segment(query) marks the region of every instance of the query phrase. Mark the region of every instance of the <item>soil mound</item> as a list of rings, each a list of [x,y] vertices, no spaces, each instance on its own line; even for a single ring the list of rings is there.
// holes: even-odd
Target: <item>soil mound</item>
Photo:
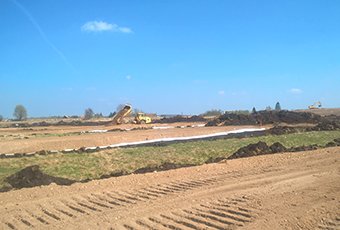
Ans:
[[[185,116],[178,116],[180,115],[168,118],[163,118],[159,120],[156,120],[152,123],[167,123],[184,122],[204,122],[208,121],[202,116],[193,116],[189,117]]]
[[[294,124],[303,123],[317,123],[322,120],[321,116],[315,114],[304,112],[297,112],[282,110],[280,111],[260,111],[255,113],[249,114],[244,114],[226,113],[217,118],[213,120],[208,122],[206,126],[211,126],[232,125],[260,125],[280,123]]]
[[[250,144],[247,146],[243,147],[238,150],[232,155],[227,159],[232,159],[246,157],[261,155],[272,153],[272,152],[269,146],[264,142],[261,141],[255,144]]]
[[[336,130],[340,129],[340,119],[336,121],[326,120],[320,122],[314,127],[307,129],[310,131],[329,131]]]
[[[278,142],[276,142],[269,147],[272,153],[278,153],[287,151],[287,148],[280,143]]]
[[[227,158],[229,159],[233,159],[247,157],[262,155],[269,154],[279,153],[288,151],[292,151],[289,149],[288,149],[280,143],[278,142],[275,143],[270,146],[269,146],[264,142],[260,141],[260,142],[254,144],[250,144],[246,146],[241,148],[229,157]]]
[[[268,130],[266,130],[266,133],[270,135],[279,135],[295,133],[299,131],[301,131],[299,130],[304,128],[300,128],[300,129],[295,127],[281,126],[274,126],[274,127]]]
[[[133,172],[135,174],[140,174],[157,171],[163,171],[180,168],[184,167],[188,167],[195,166],[194,164],[179,164],[166,162],[160,165],[156,166],[145,167],[138,169]]]
[[[306,151],[315,150],[319,148],[319,146],[314,144],[314,145],[303,146],[293,147],[287,150],[290,152],[295,152]]]
[[[38,165],[33,165],[27,167],[16,173],[6,178],[5,181],[6,182],[12,186],[12,188],[16,188],[18,189],[44,185],[48,185],[52,183],[55,183],[59,185],[69,185],[75,182],[75,181],[63,178],[55,177],[45,174],[40,170]]]

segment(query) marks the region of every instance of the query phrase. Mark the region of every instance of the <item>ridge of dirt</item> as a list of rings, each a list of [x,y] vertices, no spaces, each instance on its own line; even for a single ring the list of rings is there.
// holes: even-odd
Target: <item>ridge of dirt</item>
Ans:
[[[52,183],[54,183],[58,185],[70,185],[77,181],[64,178],[57,177],[51,176],[46,174],[41,171],[38,165],[31,165],[7,177],[4,181],[10,185],[10,187],[0,189],[3,191],[8,191],[13,188],[17,189],[26,188],[44,185],[48,185]]]
[[[279,142],[276,142],[269,146],[265,142],[261,141],[258,142],[253,144],[250,144],[237,150],[237,151],[229,156],[230,157],[224,158],[225,157],[212,158],[206,161],[206,163],[214,163],[227,160],[230,159],[234,159],[248,157],[270,154],[272,154],[290,152],[301,152],[305,151],[316,150],[320,148],[324,148],[331,147],[340,146],[340,138],[337,138],[323,146],[313,145],[302,146],[298,146],[290,148],[287,148]]]
[[[70,185],[76,182],[85,183],[91,181],[91,179],[87,179],[80,181],[76,181],[64,178],[50,176],[44,173],[40,170],[38,165],[31,165],[7,177],[5,180],[11,187],[6,187],[0,188],[0,192],[6,192],[14,189],[18,189],[46,185],[53,183],[60,185]],[[223,157],[211,158],[206,161],[205,164],[215,163],[232,159],[242,158],[263,155],[290,152],[300,152],[314,150],[321,148],[340,146],[340,137],[330,142],[324,146],[313,145],[288,148],[277,142],[269,146],[265,142],[261,141],[257,143],[248,145],[239,149],[227,158]],[[164,171],[187,167],[198,166],[193,164],[178,164],[170,162],[164,162],[163,164],[159,165],[144,167],[138,169],[130,173],[126,171],[116,171],[109,174],[100,175],[99,179],[104,179],[114,177],[118,177],[133,174],[143,174],[153,172]]]
[[[321,121],[322,117],[318,115],[306,112],[296,112],[284,110],[279,111],[261,111],[250,114],[244,114],[226,113],[213,120],[208,122],[205,126],[216,126],[239,125],[260,125],[280,123],[294,124],[303,123],[317,123]]]
[[[205,122],[208,120],[202,116],[196,116],[198,115],[190,116],[182,116],[178,115],[173,117],[168,118],[164,118],[157,120],[153,121],[153,123],[160,123],[160,124],[164,123],[168,123],[185,122]]]

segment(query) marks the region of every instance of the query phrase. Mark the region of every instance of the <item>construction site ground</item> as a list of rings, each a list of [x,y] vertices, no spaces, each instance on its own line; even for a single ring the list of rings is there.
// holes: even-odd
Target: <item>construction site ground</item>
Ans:
[[[11,153],[26,153],[44,150],[54,150],[75,149],[83,147],[90,147],[110,145],[125,142],[143,141],[161,138],[174,137],[184,137],[210,134],[229,131],[246,128],[254,128],[253,126],[202,127],[205,123],[195,122],[191,123],[152,124],[144,125],[138,125],[130,124],[115,126],[54,126],[42,127],[20,128],[0,128],[0,154]],[[104,132],[106,130],[115,130],[117,131]],[[116,129],[126,130],[128,131],[118,131]],[[141,128],[150,128],[144,130]],[[141,129],[139,130],[130,130],[132,129]],[[260,128],[258,125],[255,128]]]
[[[77,183],[70,186],[59,186],[54,184],[47,186],[23,189],[0,194],[0,229],[161,229],[340,229],[340,147],[334,147],[311,151],[277,154],[230,160],[224,162],[167,171],[125,176],[100,180],[96,180],[86,183]]]

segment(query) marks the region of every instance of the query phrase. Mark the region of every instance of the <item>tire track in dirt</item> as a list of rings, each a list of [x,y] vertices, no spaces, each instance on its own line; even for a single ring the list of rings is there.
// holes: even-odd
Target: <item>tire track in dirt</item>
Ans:
[[[338,213],[336,218],[334,219],[329,219],[322,222],[324,223],[319,224],[318,227],[319,229],[324,230],[340,230],[340,213]]]
[[[122,227],[129,230],[142,229],[171,229],[175,230],[186,229],[235,229],[236,227],[240,227],[254,220],[258,212],[258,211],[248,207],[249,198],[244,196],[239,198],[229,199],[231,198],[217,200],[210,202],[207,204],[201,204],[184,209],[163,213],[153,216],[142,218],[122,224]]]
[[[152,186],[133,191],[108,191],[98,194],[93,194],[78,196],[73,196],[67,199],[63,199],[58,201],[53,201],[47,204],[38,204],[38,207],[32,210],[26,208],[15,215],[8,221],[3,221],[4,225],[11,229],[23,229],[36,227],[57,225],[61,221],[71,221],[76,218],[81,218],[85,215],[89,215],[115,209],[124,208],[129,208],[137,203],[154,201],[162,197],[171,195],[176,193],[180,193],[210,185],[222,178],[207,178],[209,179],[204,179],[181,181],[174,181],[169,183]]]
[[[157,202],[157,200],[176,194],[181,194],[195,190],[199,192],[210,187],[215,187],[212,193],[218,193],[222,190],[238,190],[245,188],[255,187],[269,182],[278,182],[311,174],[311,171],[297,172],[281,175],[278,171],[265,170],[268,172],[252,175],[247,177],[245,175],[254,173],[245,173],[242,183],[225,183],[230,180],[233,181],[240,175],[238,174],[231,176],[230,173],[219,173],[207,178],[188,180],[177,180],[162,184],[158,184],[131,191],[105,191],[101,193],[93,193],[86,195],[81,195],[73,196],[57,201],[51,201],[47,203],[39,204],[34,209],[25,208],[21,211],[17,211],[12,217],[12,220],[4,222],[6,226],[12,229],[40,228],[43,226],[57,226],[62,222],[72,222],[76,219],[81,219],[90,216],[98,215],[99,213],[117,211],[124,209],[131,209],[135,205],[142,203]],[[189,211],[184,209],[181,214],[172,214],[177,215],[187,216]],[[214,210],[215,214],[222,210]],[[194,217],[202,221],[202,217]],[[204,215],[211,217],[212,213]],[[201,213],[198,209],[194,211]]]
[[[282,187],[287,194],[294,190],[318,186],[314,181],[325,181],[321,179],[326,175],[335,180],[338,155],[322,155],[310,156],[306,155],[310,161],[302,166],[301,162],[305,161],[303,157],[298,161],[273,167],[272,163],[267,164],[268,156],[256,158],[266,163],[260,168],[257,163],[251,170],[247,167],[254,165],[253,163],[246,165],[246,169],[242,164],[242,170],[226,170],[225,164],[216,164],[216,170],[207,173],[193,174],[172,177],[173,173],[178,175],[184,172],[198,172],[191,169],[183,169],[170,172],[153,173],[132,177],[137,181],[141,178],[152,178],[153,182],[148,185],[141,183],[136,186],[133,184],[110,187],[87,191],[80,190],[70,194],[63,192],[64,196],[55,197],[49,196],[38,197],[30,202],[8,203],[0,209],[3,214],[0,218],[0,229],[63,229],[71,227],[75,229],[211,229],[235,229],[255,225],[264,218],[263,209],[261,205],[268,193],[282,194]],[[319,229],[338,229],[338,219],[333,219],[320,222]],[[242,160],[235,160],[232,162],[248,162],[249,158]],[[163,178],[158,184],[155,180],[159,177]],[[287,157],[283,156],[269,156],[272,158]],[[124,183],[130,176],[121,179]],[[198,169],[203,169],[211,166],[203,166]],[[318,191],[308,189],[305,191]],[[318,224],[312,226],[318,227]]]

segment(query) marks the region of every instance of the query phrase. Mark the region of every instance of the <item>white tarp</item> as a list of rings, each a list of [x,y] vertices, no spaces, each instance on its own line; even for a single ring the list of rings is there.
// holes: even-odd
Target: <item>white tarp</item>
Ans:
[[[247,129],[242,129],[224,132],[215,133],[211,134],[202,135],[183,137],[179,137],[163,138],[148,140],[142,141],[130,142],[114,144],[113,144],[108,147],[114,148],[128,146],[133,146],[147,144],[151,143],[166,142],[176,141],[191,140],[208,138],[212,137],[225,136],[231,134],[247,132],[262,131],[266,129],[264,128],[245,128]]]

